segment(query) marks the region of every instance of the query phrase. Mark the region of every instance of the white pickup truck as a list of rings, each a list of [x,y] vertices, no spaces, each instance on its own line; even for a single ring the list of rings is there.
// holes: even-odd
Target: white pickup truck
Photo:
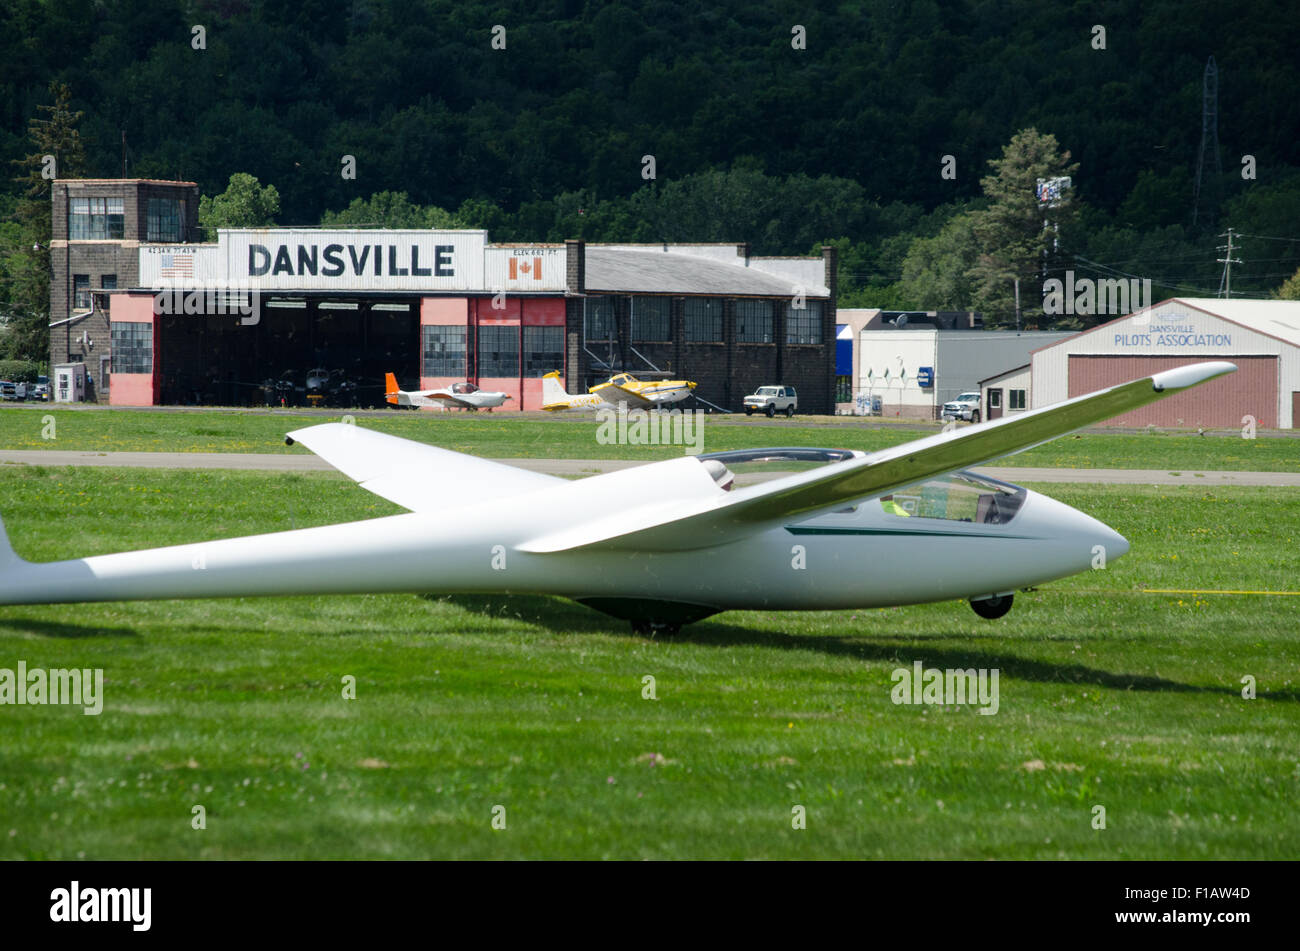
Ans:
[[[743,402],[746,415],[751,415],[755,412],[764,412],[770,419],[778,412],[783,412],[788,418],[793,416],[798,404],[796,390],[791,386],[762,386],[753,394],[745,397]]]

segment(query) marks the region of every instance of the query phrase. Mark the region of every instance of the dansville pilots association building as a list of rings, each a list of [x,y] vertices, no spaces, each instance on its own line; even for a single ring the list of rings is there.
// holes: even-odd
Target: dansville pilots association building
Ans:
[[[977,315],[903,314],[847,310],[837,322],[835,249],[810,257],[758,257],[744,243],[621,245],[583,243],[493,244],[485,231],[274,228],[220,230],[214,243],[199,242],[197,184],[189,182],[109,179],[54,181],[52,191],[50,373],[53,399],[124,405],[301,405],[310,400],[337,406],[383,406],[385,374],[391,372],[405,389],[427,389],[465,381],[511,395],[510,410],[540,410],[543,375],[558,370],[569,393],[581,393],[619,371],[644,379],[696,380],[695,398],[703,405],[734,411],[760,385],[795,386],[802,414],[865,413],[933,418],[949,393],[980,392],[983,420],[1024,411],[1172,367],[1205,360],[1231,360],[1239,371],[1111,422],[1117,425],[1239,428],[1247,415],[1265,429],[1300,425],[1300,301],[1189,299],[1166,300],[1073,335],[1002,333],[1001,344],[984,331]],[[919,326],[940,343],[916,344]],[[993,343],[1002,360],[978,359]]]

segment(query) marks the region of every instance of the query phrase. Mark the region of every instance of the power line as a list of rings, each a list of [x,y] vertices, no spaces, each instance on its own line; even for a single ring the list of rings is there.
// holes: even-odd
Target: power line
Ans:
[[[1269,240],[1287,242],[1300,242],[1300,238],[1294,238],[1256,235],[1250,234],[1244,234],[1240,232],[1236,232],[1237,237],[1249,238],[1261,240]]]

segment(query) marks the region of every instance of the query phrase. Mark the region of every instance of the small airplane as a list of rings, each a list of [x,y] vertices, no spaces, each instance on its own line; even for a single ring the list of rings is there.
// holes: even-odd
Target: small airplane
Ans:
[[[601,396],[592,394],[572,395],[567,393],[560,381],[561,375],[559,371],[553,371],[543,376],[543,409],[552,412],[592,410],[607,404]]]
[[[692,381],[672,380],[643,382],[626,373],[613,375],[607,382],[589,388],[589,392],[600,396],[610,404],[626,403],[630,409],[647,409],[671,404],[688,398],[698,384]]]
[[[390,372],[385,374],[386,388],[386,399],[389,404],[400,406],[420,407],[465,408],[472,410],[483,408],[489,409],[500,406],[512,397],[507,393],[481,390],[477,385],[467,382],[458,382],[446,387],[420,391],[404,391],[399,388],[394,374]]]
[[[288,433],[287,443],[301,443],[371,492],[408,509],[409,513],[341,524],[47,563],[30,563],[16,555],[0,525],[0,604],[382,592],[536,594],[564,596],[631,623],[636,631],[668,633],[724,610],[820,610],[874,607],[967,599],[980,617],[994,619],[1009,611],[1015,590],[1091,570],[1100,552],[1110,562],[1129,551],[1129,542],[1102,522],[1038,493],[965,470],[1187,390],[1236,369],[1230,362],[1203,362],[1165,371],[1046,407],[876,451],[796,448],[730,451],[677,458],[570,481],[340,423],[319,424]],[[756,463],[796,469],[811,462],[822,464],[753,485],[737,486],[733,469]],[[472,485],[473,492],[430,492],[430,485]]]
[[[557,370],[543,376],[543,409],[548,411],[589,410],[603,406],[624,403],[631,409],[650,409],[672,404],[690,396],[697,384],[691,381],[638,381],[628,373],[616,374],[604,383],[591,387],[586,395],[572,395],[567,393],[560,381],[561,375]]]

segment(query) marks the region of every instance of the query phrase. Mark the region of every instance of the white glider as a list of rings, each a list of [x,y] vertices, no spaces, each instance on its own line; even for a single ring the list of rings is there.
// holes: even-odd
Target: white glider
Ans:
[[[559,594],[631,622],[639,630],[669,630],[727,609],[798,610],[854,608],[968,599],[981,617],[999,617],[1009,609],[1014,590],[1089,570],[1101,550],[1109,562],[1128,551],[1128,541],[1103,523],[1038,493],[963,471],[1169,396],[1237,369],[1231,363],[1211,362],[1177,368],[1047,407],[875,452],[797,449],[747,450],[677,458],[571,482],[340,423],[316,425],[289,434],[368,490],[411,511],[407,514],[314,528],[47,563],[28,563],[14,552],[0,526],[0,604],[365,592]],[[766,461],[781,469],[817,461],[823,465],[745,488],[733,487],[733,468]],[[473,486],[471,494],[432,490],[450,484]]]

